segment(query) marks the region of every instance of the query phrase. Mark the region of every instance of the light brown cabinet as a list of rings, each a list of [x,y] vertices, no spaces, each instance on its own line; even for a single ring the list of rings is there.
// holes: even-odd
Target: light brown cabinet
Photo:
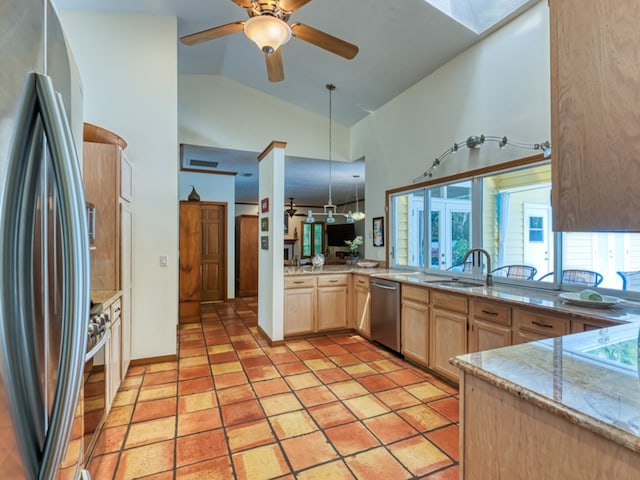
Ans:
[[[407,285],[403,285],[401,297],[401,352],[404,356],[417,362],[425,366],[429,365],[429,351],[428,347],[429,331],[429,289]]]
[[[474,299],[470,301],[470,326],[468,348],[470,352],[482,351],[512,345],[512,327],[511,308],[505,304]]]
[[[355,330],[365,337],[370,338],[370,293],[369,276],[354,274],[353,277],[353,289],[355,298],[353,304],[354,310],[352,316],[352,325]]]
[[[348,320],[348,308],[349,304],[348,293],[348,274],[341,274],[337,275],[320,275],[317,280],[316,309],[316,331],[320,332],[323,331],[341,329],[347,328]]]
[[[550,0],[551,68],[551,121],[553,154],[552,167],[552,180],[553,226],[555,231],[640,231],[640,198],[633,173],[638,171],[640,144],[637,140],[637,126],[640,122],[640,66],[637,50],[640,43],[640,11],[636,2],[586,2],[579,0]]]
[[[513,312],[514,316],[515,337],[513,342],[516,344],[570,334],[570,322],[567,318],[540,311],[523,308],[515,308]]]
[[[284,336],[307,334],[333,330],[340,330],[348,327],[348,313],[350,308],[349,291],[349,274],[338,274],[336,275],[306,275],[285,277],[284,286]]]
[[[110,407],[119,389],[122,378],[121,349],[121,339],[122,331],[121,314],[122,304],[121,299],[119,296],[109,307],[110,325],[109,323],[110,337],[105,346],[105,362],[106,404]]]
[[[466,296],[433,290],[431,294],[431,310],[429,336],[429,368],[438,373],[454,381],[458,382],[459,370],[448,362],[450,358],[467,352],[468,300]]]
[[[94,204],[96,229],[93,247],[90,253],[91,263],[91,289],[95,291],[122,290],[122,297],[119,301],[119,318],[118,329],[118,360],[120,364],[119,370],[121,379],[126,375],[131,360],[132,344],[132,335],[133,259],[133,231],[134,227],[133,206],[133,165],[122,149],[127,143],[116,135],[100,127],[85,124],[85,139],[90,140],[83,143],[83,183],[86,200]],[[114,139],[114,143],[100,143],[106,139]]]

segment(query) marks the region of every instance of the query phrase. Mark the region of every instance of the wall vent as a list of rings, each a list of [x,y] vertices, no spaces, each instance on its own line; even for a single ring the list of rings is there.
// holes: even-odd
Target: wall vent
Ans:
[[[189,165],[192,166],[200,167],[213,168],[217,168],[219,164],[219,162],[215,161],[202,160],[196,159],[190,159],[189,161]]]

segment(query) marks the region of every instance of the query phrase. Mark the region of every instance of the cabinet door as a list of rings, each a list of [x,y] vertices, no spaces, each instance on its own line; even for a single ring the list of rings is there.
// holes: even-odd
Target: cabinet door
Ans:
[[[120,347],[121,343],[121,324],[120,317],[111,322],[110,329],[110,338],[106,346],[106,362],[105,360],[107,391],[107,404],[111,405],[118,391],[121,381],[120,361],[121,355]]]
[[[285,289],[284,294],[284,335],[296,335],[314,332],[314,309],[315,304],[314,300],[315,292],[315,288],[296,288],[292,289]]]
[[[581,0],[550,0],[551,66],[551,118],[553,157],[552,166],[553,226],[555,231],[637,231],[640,227],[640,198],[637,194],[635,178],[630,172],[638,172],[637,161],[640,156],[640,144],[635,126],[640,123],[640,64],[638,60],[638,46],[640,42],[640,15],[637,2],[585,2]]]
[[[459,370],[449,363],[449,359],[454,356],[466,353],[467,349],[467,316],[463,314],[432,308],[430,322],[429,367],[433,370],[454,381],[459,381]]]
[[[122,358],[121,367],[121,374],[123,379],[126,375],[130,363],[131,355],[132,305],[131,301],[132,297],[132,236],[133,216],[129,204],[121,203],[120,210],[121,255],[120,259],[121,263],[120,271],[121,275],[122,302],[121,309],[121,323],[122,337],[121,354]]]
[[[511,327],[505,326],[497,323],[484,321],[474,318],[469,337],[469,351],[472,352],[482,351],[512,345],[512,332]]]
[[[127,202],[131,202],[133,198],[133,170],[131,162],[128,159],[125,153],[120,149],[120,183],[119,187],[120,193],[120,197]]]
[[[370,294],[367,280],[366,287],[361,286],[356,279],[355,296],[355,304],[354,327],[358,332],[367,337],[370,337]]]
[[[429,309],[427,305],[407,299],[403,299],[402,303],[401,322],[402,341],[401,352],[406,356],[424,365],[428,365],[429,360],[428,355]]]
[[[317,292],[317,331],[323,331],[337,329],[343,329],[347,327],[347,286],[332,286],[330,287],[318,287]]]

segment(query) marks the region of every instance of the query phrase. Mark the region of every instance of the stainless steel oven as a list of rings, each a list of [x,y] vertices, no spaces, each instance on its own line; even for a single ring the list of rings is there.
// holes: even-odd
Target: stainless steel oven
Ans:
[[[106,417],[106,390],[105,367],[105,348],[110,334],[108,314],[103,311],[101,304],[92,304],[88,331],[87,352],[85,357],[84,374],[84,445],[83,456],[84,464],[88,465],[95,449],[96,443]]]

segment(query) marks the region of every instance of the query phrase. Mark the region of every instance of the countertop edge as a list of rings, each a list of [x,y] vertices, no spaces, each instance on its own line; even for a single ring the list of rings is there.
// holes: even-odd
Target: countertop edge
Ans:
[[[491,373],[465,359],[474,354],[467,354],[450,358],[450,363],[462,371],[520,398],[569,422],[594,433],[636,453],[640,453],[640,437],[620,429],[612,425],[573,409],[504,378]]]

